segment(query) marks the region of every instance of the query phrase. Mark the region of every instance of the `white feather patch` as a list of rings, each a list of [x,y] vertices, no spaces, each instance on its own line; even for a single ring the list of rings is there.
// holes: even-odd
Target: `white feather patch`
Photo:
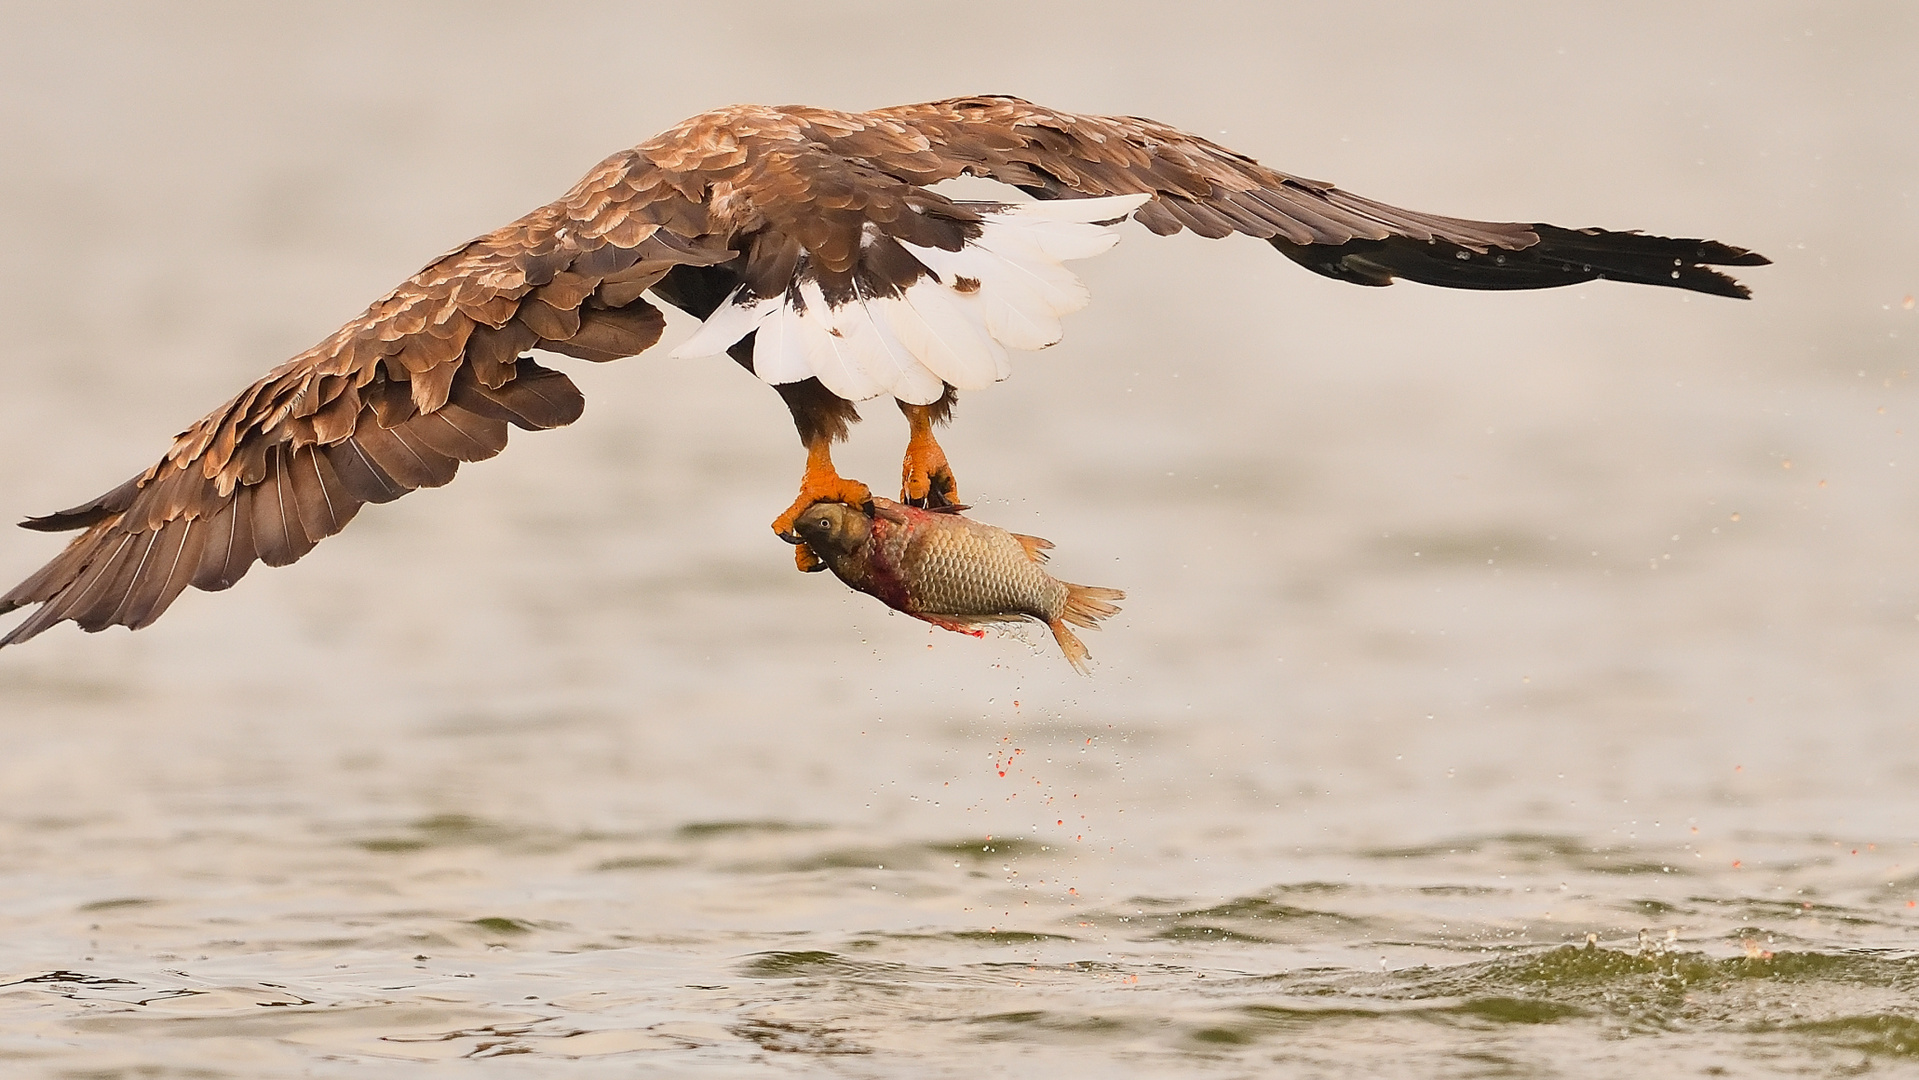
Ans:
[[[1101,223],[1125,217],[1152,196],[1137,195],[1000,205],[982,214],[981,234],[956,252],[903,244],[934,276],[916,282],[897,297],[859,296],[837,308],[827,304],[818,281],[808,280],[783,295],[740,304],[737,289],[673,355],[679,357],[717,354],[755,331],[754,372],[775,386],[816,376],[835,395],[857,401],[887,393],[909,403],[927,404],[939,399],[946,383],[963,390],[982,388],[1011,374],[1007,348],[1037,350],[1056,343],[1061,335],[1060,316],[1085,306],[1090,296],[1084,285],[1061,263],[1102,253],[1118,242],[1117,232]]]
[[[919,281],[904,292],[904,303],[887,308],[893,319],[893,329],[921,363],[946,382],[961,390],[985,388],[1010,373],[1010,362],[1003,347],[989,334],[977,309],[964,303],[964,295],[931,278]]]
[[[680,359],[720,355],[746,335],[756,330],[763,319],[779,306],[781,299],[776,297],[743,304],[739,302],[742,286],[735,289],[703,323],[699,329],[670,353],[672,357]]]
[[[897,399],[913,404],[929,404],[939,399],[944,391],[942,380],[918,359],[893,330],[891,317],[886,313],[888,305],[898,305],[904,302],[895,298],[859,296],[855,301],[834,310],[834,325],[868,374]]]
[[[865,361],[853,351],[851,342],[834,325],[833,314],[817,281],[806,281],[801,284],[799,291],[804,308],[796,320],[806,348],[806,360],[816,378],[837,396],[853,401],[864,400],[885,393],[890,388],[869,373]]]
[[[1055,344],[1061,337],[1060,315],[1082,307],[1090,297],[1077,278],[1058,264],[1043,259],[1025,263],[1004,257],[986,245],[999,239],[989,227],[978,240],[955,253],[936,248],[911,248],[916,257],[937,273],[949,288],[965,279],[978,283],[972,292],[958,294],[976,299],[988,331],[1006,346],[1034,351]]]
[[[758,328],[753,355],[755,374],[770,385],[778,385],[799,381],[814,376],[808,360],[806,346],[799,328],[800,316],[782,302],[763,319]]]

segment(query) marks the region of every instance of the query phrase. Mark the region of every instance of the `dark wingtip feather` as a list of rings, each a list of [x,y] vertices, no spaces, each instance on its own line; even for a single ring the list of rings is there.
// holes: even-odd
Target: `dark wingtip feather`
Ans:
[[[1519,248],[1474,249],[1440,239],[1422,240],[1398,236],[1377,240],[1355,240],[1340,244],[1296,244],[1276,235],[1269,242],[1288,257],[1319,274],[1358,284],[1380,286],[1402,279],[1440,287],[1483,290],[1523,290],[1551,288],[1600,279],[1668,287],[1744,300],[1751,295],[1749,288],[1711,267],[1767,265],[1770,260],[1756,253],[1714,241],[1592,229],[1570,229],[1544,224],[1527,225],[1538,241]]]
[[[1748,249],[1740,248],[1714,241],[1702,241],[1700,245],[1699,262],[1711,265],[1736,266],[1756,266],[1771,265],[1772,261],[1768,257]]]

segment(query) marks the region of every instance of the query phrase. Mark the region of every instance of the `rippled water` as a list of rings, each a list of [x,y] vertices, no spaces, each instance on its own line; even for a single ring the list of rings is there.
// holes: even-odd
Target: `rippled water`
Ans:
[[[568,369],[588,393],[587,417],[361,519],[290,570],[258,570],[230,594],[191,596],[141,634],[56,632],[0,655],[0,1072],[41,1077],[412,1076],[430,1061],[473,1075],[1654,1076],[1919,1072],[1918,576],[1912,558],[1919,275],[1917,22],[1901,8],[1608,6],[1605,18],[1534,6],[1138,9],[1125,20],[975,6],[967,27],[875,5],[697,11],[445,4],[297,12],[175,5],[150,15],[17,5],[0,40],[0,286],[0,512],[41,513],[106,489],[153,457],[176,429],[439,252],[559,191],[594,160],[704,107],[739,99],[866,106],[984,89],[1187,124],[1279,165],[1425,210],[1705,234],[1772,254],[1748,305],[1603,285],[1530,296],[1356,289],[1309,276],[1258,247],[1130,235],[1085,271],[1096,302],[1005,386],[967,398],[948,446],[976,517],[1054,539],[1059,574],[1130,593],[1079,680],[1040,632],[978,641],[928,629],[791,565],[764,523],[787,502],[801,460],[777,400],[728,365],[653,358]],[[881,408],[845,455],[850,473],[884,482],[904,427]],[[0,569],[23,576],[54,550],[47,536],[0,535]]]

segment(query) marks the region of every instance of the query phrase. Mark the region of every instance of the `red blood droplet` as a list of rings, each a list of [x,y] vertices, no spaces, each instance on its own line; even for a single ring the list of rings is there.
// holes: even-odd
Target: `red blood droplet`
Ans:
[[[1741,860],[1734,860],[1732,864],[1732,868],[1741,868],[1742,864]]]

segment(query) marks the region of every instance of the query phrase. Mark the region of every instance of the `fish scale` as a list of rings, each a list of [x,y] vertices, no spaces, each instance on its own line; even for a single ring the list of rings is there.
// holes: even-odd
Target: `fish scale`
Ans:
[[[955,518],[955,527],[898,530],[906,541],[899,565],[907,567],[912,599],[921,610],[953,615],[983,617],[1013,611],[1036,611],[1049,619],[1058,617],[1067,600],[1067,586],[1047,574],[1027,553],[1011,533],[951,515],[937,515]]]

